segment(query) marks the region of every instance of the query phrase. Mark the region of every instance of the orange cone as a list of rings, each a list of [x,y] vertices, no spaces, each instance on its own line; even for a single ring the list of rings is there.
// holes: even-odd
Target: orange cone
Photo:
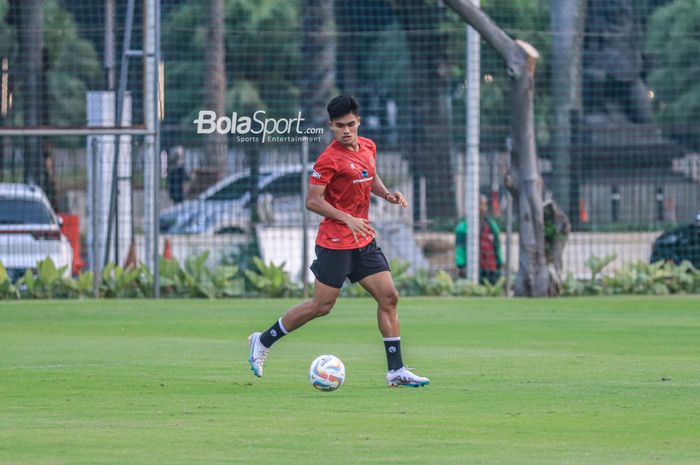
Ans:
[[[172,260],[172,251],[170,239],[165,239],[164,247],[163,258],[168,261]]]
[[[137,262],[136,251],[135,243],[132,241],[130,245],[129,251],[126,259],[124,267],[127,268],[134,268],[137,266]]]
[[[671,222],[676,222],[676,217],[675,202],[672,196],[667,196],[665,204],[665,213],[664,211],[665,216],[664,220]]]
[[[501,215],[500,205],[499,200],[499,195],[498,191],[492,191],[491,194],[491,202],[492,212],[493,216],[498,217],[502,216]]]
[[[588,221],[588,214],[586,208],[585,200],[580,198],[579,203],[579,214],[580,222],[583,223],[587,223]]]

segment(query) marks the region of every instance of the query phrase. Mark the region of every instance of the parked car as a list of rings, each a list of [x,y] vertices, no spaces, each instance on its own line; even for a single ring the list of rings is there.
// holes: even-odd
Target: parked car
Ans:
[[[162,211],[159,217],[160,232],[164,234],[225,234],[248,233],[251,229],[252,185],[253,179],[248,169],[228,177],[210,187],[196,198],[182,202]],[[261,169],[258,181],[258,198],[255,206],[261,224],[273,226],[300,226],[305,201],[302,197],[302,185],[307,182],[313,166],[309,164],[303,176],[301,164]],[[370,212],[373,219],[412,224],[412,210],[398,208],[385,202],[379,202],[376,196],[370,196],[372,205]],[[314,213],[308,211],[310,227],[318,224],[322,218]],[[404,185],[401,189],[408,198],[412,198],[411,194],[407,194],[409,188]]]
[[[67,266],[67,274],[71,272],[73,253],[70,243],[61,231],[61,222],[55,213],[42,189],[34,185],[14,183],[0,183],[0,260],[6,268],[11,279],[15,280],[24,274],[27,269],[35,270],[38,261],[51,257],[57,267]]]
[[[250,231],[253,179],[249,169],[228,177],[207,189],[195,199],[185,201],[163,211],[159,217],[160,232],[167,234],[205,234],[244,233]],[[303,177],[301,164],[271,169],[261,169],[258,181],[258,198],[255,206],[262,223],[282,226],[300,224],[303,201],[301,197],[302,187],[311,171],[311,167],[307,168],[307,172]]]
[[[698,213],[694,224],[685,225],[663,233],[660,237],[655,240],[652,247],[651,262],[655,262],[660,260],[671,261],[678,264],[684,260],[690,261],[696,268],[700,268],[700,213]]]

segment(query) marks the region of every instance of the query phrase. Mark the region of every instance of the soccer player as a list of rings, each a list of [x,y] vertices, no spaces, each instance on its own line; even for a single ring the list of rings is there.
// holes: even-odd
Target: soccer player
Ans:
[[[253,332],[248,339],[250,347],[249,363],[255,376],[262,377],[264,364],[270,348],[281,338],[315,318],[329,314],[339,295],[344,281],[359,282],[378,302],[377,316],[379,329],[383,337],[388,365],[386,380],[390,387],[404,386],[419,387],[429,384],[428,378],[418,376],[405,367],[401,356],[400,329],[397,307],[399,296],[394,284],[386,258],[374,239],[375,232],[368,218],[370,194],[374,194],[388,202],[405,208],[409,205],[401,192],[388,190],[376,173],[376,146],[372,140],[357,136],[360,124],[359,105],[355,98],[349,95],[341,95],[332,99],[327,107],[334,140],[318,157],[309,180],[310,184],[306,201],[306,208],[324,217],[319,227],[316,242],[316,259],[310,267],[316,278],[313,298],[291,308],[265,332]]]

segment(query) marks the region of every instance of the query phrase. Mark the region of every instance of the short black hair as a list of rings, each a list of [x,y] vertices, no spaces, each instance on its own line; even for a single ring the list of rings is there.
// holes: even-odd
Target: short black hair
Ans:
[[[330,120],[344,116],[351,113],[357,116],[359,112],[359,104],[353,96],[348,94],[342,94],[335,97],[328,103],[327,108]]]

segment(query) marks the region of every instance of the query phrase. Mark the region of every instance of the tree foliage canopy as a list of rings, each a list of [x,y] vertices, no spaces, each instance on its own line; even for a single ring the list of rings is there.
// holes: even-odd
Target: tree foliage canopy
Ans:
[[[265,110],[272,114],[287,116],[297,108],[299,56],[298,14],[297,7],[292,3],[279,0],[265,0],[253,2],[242,0],[225,0],[226,73],[227,77],[226,111],[248,112],[258,110]],[[207,31],[206,9],[199,0],[188,0],[164,20],[162,31],[163,58],[167,64],[166,75],[166,97],[170,103],[166,110],[166,123],[178,125],[190,125],[204,105],[204,81],[206,77],[205,55]]]
[[[44,0],[43,5],[43,39],[48,65],[46,76],[48,93],[48,120],[46,124],[60,126],[85,125],[86,111],[85,93],[93,87],[100,74],[100,63],[96,52],[92,44],[80,36],[74,17],[63,9],[56,0]],[[0,57],[8,57],[10,72],[17,75],[22,57],[18,57],[18,42],[16,26],[10,23],[8,16],[11,13],[8,0],[0,0]],[[13,83],[14,93],[13,111],[9,124],[22,125],[22,79],[15,79]]]
[[[700,73],[700,37],[698,33],[700,22],[700,0],[677,0],[656,10],[649,21],[646,45],[647,53],[653,57],[654,66],[649,76],[649,82],[655,93],[655,104],[658,120],[675,136],[687,144],[697,146],[700,142],[690,124],[695,124],[700,110],[700,82],[697,77]]]

